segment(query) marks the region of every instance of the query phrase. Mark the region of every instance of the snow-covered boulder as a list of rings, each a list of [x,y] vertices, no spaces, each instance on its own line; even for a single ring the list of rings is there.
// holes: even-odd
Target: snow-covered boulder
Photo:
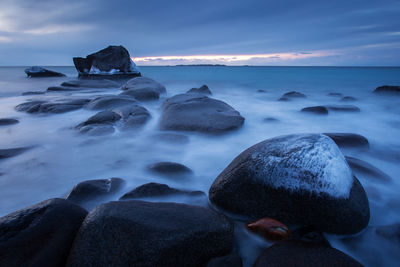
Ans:
[[[209,196],[211,202],[223,210],[255,219],[266,217],[270,217],[289,224],[314,226],[322,231],[344,234],[357,233],[367,226],[370,216],[368,199],[361,184],[354,176],[343,155],[334,141],[327,136],[320,134],[298,134],[282,136],[266,140],[247,149],[234,159],[231,163],[216,179],[210,189]]]
[[[128,51],[122,46],[108,46],[108,47],[95,53],[89,55],[85,58],[79,57],[73,57],[74,64],[80,76],[109,76],[113,75],[116,76],[131,77],[141,76],[140,71],[132,60]]]

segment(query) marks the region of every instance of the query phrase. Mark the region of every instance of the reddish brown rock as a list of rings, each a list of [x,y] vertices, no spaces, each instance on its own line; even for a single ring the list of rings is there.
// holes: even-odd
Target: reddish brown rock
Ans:
[[[282,223],[276,220],[269,218],[263,218],[251,223],[248,223],[246,226],[247,229],[260,235],[269,240],[276,241],[285,240],[291,237],[291,233],[288,227]]]

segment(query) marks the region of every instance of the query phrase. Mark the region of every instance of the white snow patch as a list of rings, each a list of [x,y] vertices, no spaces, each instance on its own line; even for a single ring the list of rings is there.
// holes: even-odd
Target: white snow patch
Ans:
[[[320,134],[301,134],[278,137],[268,140],[264,145],[264,151],[259,151],[251,155],[252,159],[256,161],[255,167],[253,170],[256,179],[275,188],[283,188],[292,191],[304,190],[314,193],[326,193],[335,198],[348,198],[353,182],[353,174],[338,146],[327,136]]]

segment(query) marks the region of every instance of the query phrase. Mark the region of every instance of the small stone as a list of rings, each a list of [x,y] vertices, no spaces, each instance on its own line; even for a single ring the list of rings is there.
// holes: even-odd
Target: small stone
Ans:
[[[254,222],[246,224],[246,228],[252,232],[256,233],[262,236],[266,239],[270,240],[275,241],[285,240],[291,237],[291,232],[287,226],[280,222],[276,220],[269,218],[263,218]]]

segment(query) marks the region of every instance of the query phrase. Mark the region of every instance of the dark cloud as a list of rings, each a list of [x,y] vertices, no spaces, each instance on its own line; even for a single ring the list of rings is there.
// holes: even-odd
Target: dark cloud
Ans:
[[[330,51],[329,56],[321,56],[320,62],[326,64],[353,65],[400,65],[400,46],[392,45],[400,42],[400,1],[363,0],[343,1],[320,1],[316,0],[304,1],[293,0],[275,1],[238,0],[222,1],[208,0],[198,1],[188,0],[184,1],[172,0],[168,1],[90,0],[0,0],[0,65],[19,65],[42,64],[70,65],[72,56],[85,55],[111,44],[121,44],[127,47],[133,56],[142,57],[158,57],[171,55],[224,54],[270,54],[291,53],[301,55],[307,55],[316,51]],[[292,64],[309,64],[309,61],[318,62],[318,57],[311,59],[296,59]]]

